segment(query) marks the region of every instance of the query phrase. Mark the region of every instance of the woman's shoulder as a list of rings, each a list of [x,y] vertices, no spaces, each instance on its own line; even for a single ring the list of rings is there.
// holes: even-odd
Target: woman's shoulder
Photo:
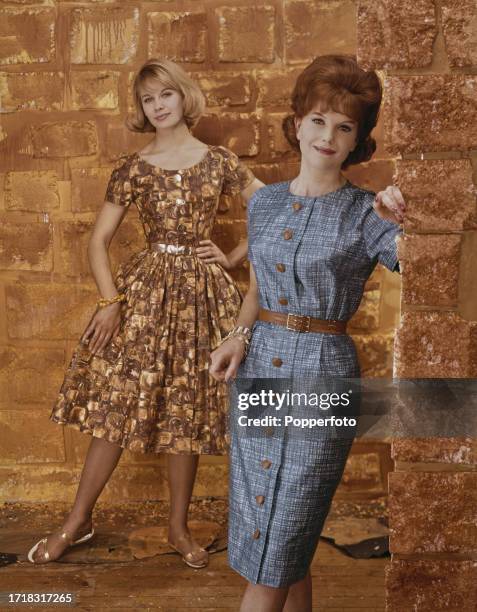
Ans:
[[[376,193],[373,191],[363,187],[354,184],[348,181],[348,190],[350,195],[353,199],[355,204],[365,210],[372,208]]]
[[[131,172],[131,168],[135,165],[138,159],[138,155],[135,151],[135,153],[125,154],[117,158],[114,162],[113,171],[123,174]]]

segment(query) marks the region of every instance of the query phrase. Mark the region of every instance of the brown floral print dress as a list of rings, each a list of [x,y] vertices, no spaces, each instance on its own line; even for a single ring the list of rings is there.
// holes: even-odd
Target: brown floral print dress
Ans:
[[[122,304],[120,331],[101,352],[93,356],[87,346],[80,342],[75,350],[50,418],[55,422],[74,426],[81,431],[138,452],[201,454],[225,454],[228,449],[227,417],[228,401],[227,385],[214,381],[208,371],[210,353],[233,326],[240,309],[241,297],[229,274],[218,264],[206,264],[193,252],[200,240],[211,238],[220,193],[237,194],[254,180],[253,174],[239,162],[237,156],[224,147],[210,146],[200,162],[189,168],[178,171],[164,170],[145,161],[136,153],[123,158],[112,173],[105,200],[126,207],[133,203],[137,206],[148,246],[119,267],[115,280],[118,291],[128,298]],[[155,243],[188,247],[183,253],[165,252],[154,248]]]

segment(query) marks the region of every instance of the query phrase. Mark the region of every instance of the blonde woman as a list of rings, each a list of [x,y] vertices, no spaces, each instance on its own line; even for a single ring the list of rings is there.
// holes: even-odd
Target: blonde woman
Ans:
[[[191,568],[206,567],[209,555],[192,538],[187,525],[188,510],[200,454],[227,454],[226,424],[227,390],[224,383],[217,383],[209,374],[209,355],[236,321],[241,303],[240,295],[227,271],[246,257],[247,244],[243,242],[226,256],[210,239],[220,195],[241,193],[246,200],[262,185],[232,152],[221,146],[208,146],[190,134],[204,109],[204,98],[198,87],[179,66],[170,61],[151,59],[138,71],[133,86],[136,114],[127,126],[135,132],[151,132],[154,138],[140,151],[122,158],[114,169],[88,247],[90,265],[101,299],[74,353],[52,413],[51,421],[71,426],[92,436],[75,501],[60,531],[39,541],[27,554],[31,562],[44,563],[58,559],[69,546],[85,542],[93,536],[92,510],[125,448],[138,453],[167,453],[170,497],[169,544]],[[137,206],[148,246],[131,257],[113,277],[108,260],[108,247],[130,204]]]

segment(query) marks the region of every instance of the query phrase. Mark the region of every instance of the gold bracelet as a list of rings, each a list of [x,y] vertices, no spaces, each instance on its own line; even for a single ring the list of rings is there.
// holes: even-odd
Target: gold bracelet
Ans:
[[[102,298],[103,299],[98,300],[97,305],[100,309],[111,304],[118,302],[122,302],[126,300],[126,295],[122,294],[119,294],[114,297],[110,299],[106,299]]]
[[[233,328],[227,335],[226,337],[221,340],[219,346],[225,342],[225,341],[234,337],[238,337],[239,339],[243,340],[245,347],[245,355],[247,355],[251,338],[252,332],[249,328],[241,326]]]

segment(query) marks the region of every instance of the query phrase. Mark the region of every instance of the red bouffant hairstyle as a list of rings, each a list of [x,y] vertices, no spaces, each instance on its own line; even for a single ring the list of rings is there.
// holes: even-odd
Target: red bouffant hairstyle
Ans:
[[[342,168],[369,160],[376,149],[376,141],[369,135],[377,122],[382,96],[382,86],[375,71],[366,71],[360,68],[353,56],[343,55],[324,55],[316,58],[299,76],[292,93],[291,104],[294,114],[286,117],[283,122],[283,130],[287,139],[296,150],[300,150],[294,123],[294,117],[302,118],[318,105],[323,112],[331,110],[348,116],[358,122],[358,142],[356,147],[348,156],[342,164]]]

